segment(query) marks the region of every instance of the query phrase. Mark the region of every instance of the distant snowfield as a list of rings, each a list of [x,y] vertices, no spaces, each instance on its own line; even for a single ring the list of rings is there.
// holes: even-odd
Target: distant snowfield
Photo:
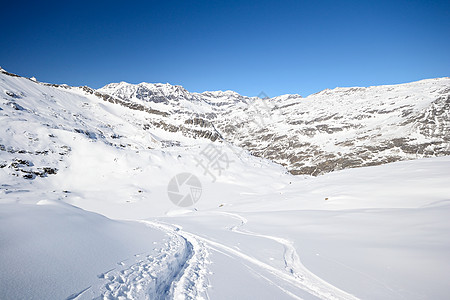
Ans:
[[[6,147],[0,154],[0,207],[0,299],[323,299],[446,299],[450,291],[447,278],[450,262],[450,157],[429,158],[340,171],[317,177],[289,175],[283,167],[221,143],[199,139],[194,141],[173,134],[170,139],[186,141],[183,145],[165,148],[156,147],[163,133],[154,130],[152,138],[134,123],[136,119],[145,118],[146,114],[111,105],[77,91],[38,85],[21,78],[11,78],[0,73],[3,92],[13,90],[18,97],[14,100],[4,98],[0,105],[1,144]],[[187,208],[176,207],[168,197],[167,186],[171,177],[184,172],[195,174],[202,183],[202,193],[198,202]],[[227,154],[231,162],[214,181],[195,161],[211,143]],[[28,171],[39,172],[50,166],[58,172],[29,180],[22,177]],[[122,135],[121,143],[130,145],[117,147],[110,144],[116,139],[113,134]],[[73,128],[90,132],[74,132]]]

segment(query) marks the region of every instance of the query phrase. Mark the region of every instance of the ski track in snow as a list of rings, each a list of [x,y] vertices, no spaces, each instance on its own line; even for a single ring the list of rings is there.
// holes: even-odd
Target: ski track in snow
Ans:
[[[99,282],[71,295],[66,299],[109,299],[209,299],[207,291],[209,284],[207,278],[207,266],[210,262],[208,248],[231,257],[241,259],[246,266],[257,275],[266,280],[292,298],[299,299],[305,294],[322,299],[358,299],[323,280],[303,266],[292,242],[284,238],[256,233],[241,229],[248,221],[239,214],[226,212],[214,212],[218,214],[230,217],[239,221],[239,225],[229,226],[228,230],[240,234],[272,240],[284,246],[284,257],[285,271],[281,270],[266,263],[241,251],[213,240],[183,230],[181,226],[157,221],[140,220],[139,222],[165,232],[169,236],[162,247],[156,250],[158,254],[139,253],[130,258],[117,262],[117,267],[104,272],[98,275]],[[255,270],[250,265],[257,267]]]
[[[255,258],[233,248],[197,235],[180,230],[180,234],[191,240],[195,240],[202,243],[219,252],[240,258],[254,265],[263,269],[293,287],[300,289],[304,292],[321,299],[358,299],[358,298],[341,290],[318,277],[303,266],[295,249],[292,242],[283,238],[259,234],[242,230],[239,228],[247,223],[247,219],[237,214],[232,213],[218,212],[220,214],[230,216],[240,221],[240,224],[229,228],[232,231],[241,234],[269,239],[281,244],[285,248],[284,255],[285,267],[288,272],[284,272]],[[265,275],[258,273],[258,275],[275,285],[288,295],[294,298],[300,299],[302,298],[276,283]]]
[[[178,232],[179,228],[150,221],[140,221],[147,225],[163,231],[168,234],[169,240],[165,242],[163,247],[157,250],[158,255],[142,253],[135,254],[134,257],[117,262],[118,267],[106,271],[98,275],[99,282],[69,296],[66,300],[93,299],[102,300],[125,299],[181,299],[209,299],[206,290],[207,286],[205,278],[207,271],[206,266],[209,262],[208,258],[209,254],[206,247],[202,242]]]
[[[134,258],[138,261],[134,261],[130,264],[131,259],[124,260],[117,263],[119,267],[103,273],[97,276],[101,280],[100,287],[94,288],[94,292],[100,291],[101,295],[94,299],[164,299],[169,289],[173,278],[175,278],[190,254],[189,249],[181,240],[174,238],[170,238],[170,240],[164,244],[164,247],[158,250],[159,254],[155,256],[142,254],[136,254]]]
[[[140,221],[145,224],[164,231],[174,240],[181,240],[187,246],[184,246],[189,254],[179,266],[180,267],[168,286],[163,298],[178,299],[209,299],[207,292],[208,285],[206,281],[207,267],[209,263],[209,253],[204,243],[192,235],[185,232],[175,225],[169,225],[158,222],[150,221]],[[156,296],[160,298],[162,296]]]
[[[322,299],[359,299],[354,296],[343,291],[320,278],[307,269],[301,262],[298,254],[293,244],[293,242],[283,238],[267,235],[260,234],[241,229],[248,221],[247,219],[238,214],[226,212],[216,212],[220,214],[230,216],[240,221],[240,224],[229,228],[232,231],[240,234],[252,236],[269,239],[281,244],[284,248],[284,258],[285,268],[291,276],[287,281],[292,282],[292,278],[297,282],[299,287],[309,293]],[[287,277],[283,276],[281,278],[285,279]],[[274,267],[269,266],[271,270]]]

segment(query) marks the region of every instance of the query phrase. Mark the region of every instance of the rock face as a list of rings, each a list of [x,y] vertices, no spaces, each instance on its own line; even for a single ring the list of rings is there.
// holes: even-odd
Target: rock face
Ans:
[[[347,168],[376,165],[390,162],[434,156],[450,155],[450,78],[429,79],[400,85],[328,89],[304,98],[298,95],[285,95],[272,98],[243,96],[231,91],[217,91],[198,93],[190,93],[182,87],[165,84],[140,83],[136,85],[123,82],[109,84],[97,91],[91,88],[42,83],[0,70],[0,101],[0,125],[6,129],[0,136],[0,168],[30,179],[54,174],[65,166],[61,164],[70,150],[64,139],[57,137],[66,135],[71,139],[81,136],[91,142],[102,142],[109,146],[137,150],[193,145],[201,138],[217,143],[226,142],[244,148],[256,156],[267,158],[285,166],[293,174],[319,175],[324,173]]]
[[[181,87],[164,84],[154,84],[142,83],[138,85],[123,83],[108,85],[98,91],[129,102],[167,112],[167,119],[150,125],[170,131],[181,131],[185,136],[195,138],[202,137],[230,142],[248,150],[254,155],[270,159],[285,166],[294,174],[320,175],[324,173],[347,168],[376,165],[395,161],[434,156],[450,155],[450,78],[437,78],[400,85],[328,89],[304,98],[298,95],[287,95],[266,99],[242,96],[232,91],[220,92],[189,93]],[[181,120],[183,125],[173,125],[173,120]]]

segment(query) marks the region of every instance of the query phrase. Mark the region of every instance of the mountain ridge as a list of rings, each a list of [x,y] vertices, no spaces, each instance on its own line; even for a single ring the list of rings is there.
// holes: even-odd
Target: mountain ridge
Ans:
[[[284,166],[293,174],[318,175],[342,169],[383,164],[389,162],[426,157],[450,155],[450,78],[446,77],[419,81],[398,85],[328,89],[304,98],[299,95],[283,95],[271,98],[246,97],[232,91],[213,91],[192,94],[182,87],[165,84],[140,83],[136,85],[123,82],[109,84],[100,89],[43,83],[1,70],[1,74],[22,80],[27,79],[25,86],[37,84],[82,97],[92,95],[108,104],[108,110],[117,104],[126,109],[127,114],[144,113],[130,119],[137,133],[151,136],[154,141],[144,148],[163,148],[174,145],[195,144],[197,139],[205,139],[218,143],[232,144],[248,151],[256,156],[269,159]],[[49,92],[42,92],[37,106],[26,109],[27,104],[20,88],[10,88],[6,85],[4,89],[4,105],[11,106],[16,111],[38,111],[44,108],[43,104],[52,101]],[[83,128],[83,123],[69,130],[97,137],[111,145],[133,145],[135,141],[120,142],[121,138],[108,138],[99,127]],[[85,110],[71,113],[88,118],[92,112]],[[58,106],[53,114],[57,116],[65,112]],[[121,137],[124,133],[111,132],[110,136]],[[71,95],[65,95],[69,105],[73,100]],[[120,122],[115,121],[114,127],[121,126]],[[49,115],[48,120],[56,121]],[[58,128],[57,122],[51,126]],[[86,98],[87,103],[93,101]]]
[[[382,164],[388,162],[437,155],[449,155],[449,116],[446,112],[449,105],[450,77],[428,79],[397,85],[391,85],[327,89],[304,98],[298,95],[284,95],[266,99],[242,96],[236,93],[191,93],[195,97],[200,97],[196,101],[211,103],[219,100],[207,114],[196,113],[201,110],[194,110],[190,113],[212,122],[225,140],[244,148],[261,157],[268,158],[285,166],[294,174],[302,174],[317,175],[344,168]],[[325,150],[322,143],[344,131],[351,132],[349,138],[342,137],[334,146],[342,149]],[[365,141],[374,140],[376,145],[359,145],[356,154],[344,150],[369,133]],[[365,132],[358,129],[371,124],[361,120],[378,119],[381,123]],[[311,138],[324,133],[330,135],[313,145],[309,142]],[[283,127],[290,124],[290,131],[298,134],[286,135],[276,127]],[[277,114],[287,116],[272,122],[271,118]],[[435,123],[428,119],[431,117],[441,119]],[[252,123],[258,123],[258,117],[263,123],[252,127]],[[406,130],[403,134],[396,134],[402,127]],[[116,91],[106,91],[113,96],[117,96]],[[373,153],[385,152],[378,157],[374,157]],[[394,137],[379,138],[389,134],[394,134]],[[327,110],[326,107],[333,107],[334,111]],[[124,95],[130,101],[132,97]],[[268,142],[274,140],[279,142],[274,143]],[[385,100],[383,95],[389,95]],[[423,130],[417,135],[417,130]],[[383,131],[392,131],[387,134]],[[303,135],[301,139],[296,137]],[[186,112],[176,112],[182,114]]]

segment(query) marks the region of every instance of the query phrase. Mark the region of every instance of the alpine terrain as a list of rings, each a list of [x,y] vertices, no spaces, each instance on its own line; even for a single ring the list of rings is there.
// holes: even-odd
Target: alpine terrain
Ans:
[[[246,97],[232,91],[212,91],[194,94],[180,86],[156,83],[111,83],[99,89],[45,83],[0,69],[0,299],[446,299],[450,291],[447,278],[450,265],[450,78],[438,78],[397,85],[328,89],[304,98],[296,95]]]

